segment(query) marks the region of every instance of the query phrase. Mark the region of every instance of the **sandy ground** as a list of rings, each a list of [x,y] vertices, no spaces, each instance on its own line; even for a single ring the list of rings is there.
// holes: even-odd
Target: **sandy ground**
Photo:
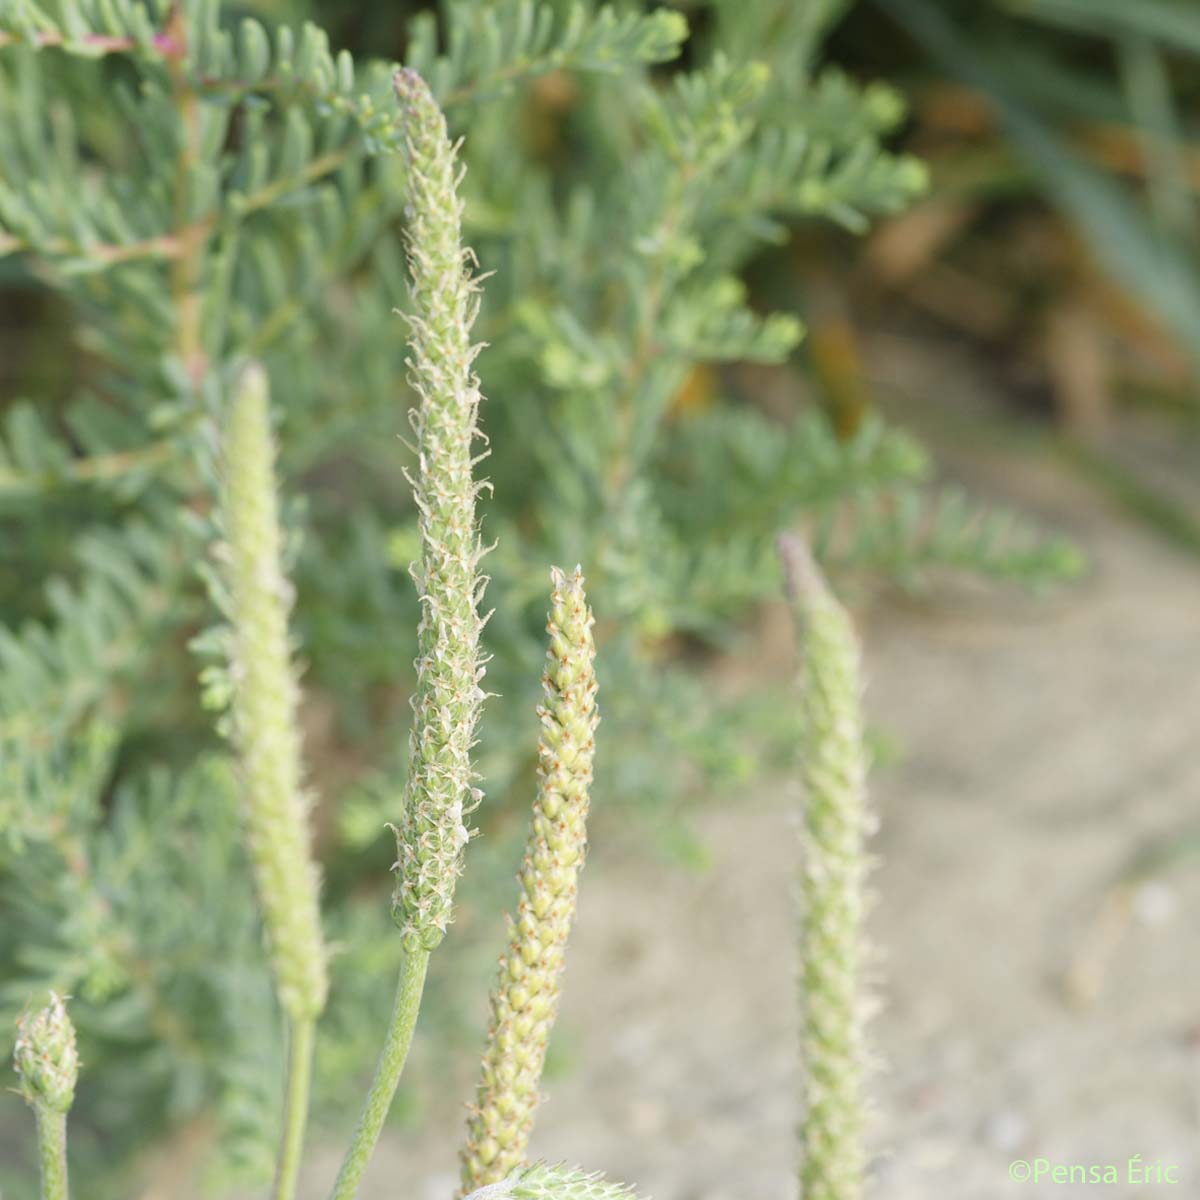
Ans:
[[[1200,925],[1200,853],[1157,870],[1123,893],[1111,889],[1140,849],[1200,828],[1200,658],[1200,569],[1057,468],[983,448],[948,464],[986,495],[1007,495],[1072,531],[1092,558],[1087,582],[1043,603],[956,599],[881,605],[864,617],[871,720],[904,747],[902,758],[876,773],[872,790],[882,818],[873,920],[883,1007],[873,1031],[879,1054],[873,1195],[888,1200],[1003,1200],[1008,1197],[1200,1195]],[[793,1128],[796,1123],[791,894],[796,853],[788,788],[767,783],[753,795],[702,811],[695,823],[714,860],[705,872],[672,871],[635,852],[620,830],[597,825],[560,1019],[572,1067],[551,1081],[535,1138],[536,1154],[604,1169],[659,1200],[736,1200],[793,1196]],[[447,1108],[424,1132],[387,1134],[371,1170],[365,1199],[443,1200],[452,1194],[454,1153],[461,1124],[455,1108],[467,1077],[446,1082]],[[1015,1183],[1008,1176],[1013,1160],[1116,1166],[1118,1184]],[[896,358],[900,387],[954,394],[953,364]],[[1130,1184],[1126,1164],[1132,1156],[1175,1167],[1177,1184]],[[316,1155],[306,1182],[308,1196],[322,1196],[337,1163],[332,1151]],[[756,650],[765,665],[779,660],[780,614],[774,614]]]

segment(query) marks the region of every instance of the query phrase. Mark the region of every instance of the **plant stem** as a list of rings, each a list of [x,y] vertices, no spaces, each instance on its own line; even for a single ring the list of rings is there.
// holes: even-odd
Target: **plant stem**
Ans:
[[[293,1200],[298,1177],[308,1112],[315,1029],[315,1022],[310,1019],[291,1019],[289,1023],[289,1044],[284,1119],[280,1150],[272,1196],[274,1200]]]
[[[42,1200],[68,1200],[68,1178],[66,1154],[66,1111],[55,1111],[47,1105],[38,1104],[35,1111],[39,1146]]]
[[[377,1141],[406,1062],[421,1001],[430,952],[420,946],[407,950],[401,967],[393,1011],[386,1038],[364,1106],[331,1195],[331,1200],[350,1200],[357,1195],[358,1186]]]
[[[203,343],[202,298],[204,262],[208,231],[189,218],[189,190],[193,173],[200,159],[201,139],[199,97],[184,68],[190,34],[184,4],[173,7],[165,35],[178,52],[168,60],[172,97],[180,121],[182,142],[176,164],[174,205],[175,213],[174,237],[178,248],[171,261],[171,290],[176,316],[174,347],[194,386],[199,386],[207,369]]]

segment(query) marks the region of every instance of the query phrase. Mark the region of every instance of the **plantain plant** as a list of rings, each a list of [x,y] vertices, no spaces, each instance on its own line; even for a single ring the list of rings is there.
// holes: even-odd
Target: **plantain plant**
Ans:
[[[452,920],[455,885],[472,832],[465,820],[480,798],[471,756],[483,693],[481,544],[475,510],[479,395],[470,330],[478,305],[460,228],[459,169],[443,116],[421,76],[407,69],[394,79],[410,176],[409,262],[414,306],[409,321],[418,470],[412,481],[419,511],[421,555],[412,572],[422,604],[408,786],[396,824],[397,856],[392,912],[403,955],[394,1008],[375,1074],[330,1199],[351,1200],[358,1190],[402,1072],[419,1011],[428,961]],[[261,366],[243,367],[223,408],[215,468],[220,481],[212,592],[228,623],[205,640],[224,651],[224,665],[206,674],[206,684],[231,710],[222,724],[235,743],[242,798],[242,835],[254,882],[277,1000],[288,1021],[289,1045],[273,1200],[293,1200],[301,1175],[314,1035],[328,992],[318,875],[311,853],[310,806],[302,765],[298,680],[287,630],[292,588],[283,570],[285,538],[279,517],[268,384]],[[571,574],[553,568],[535,797],[509,940],[490,999],[490,1024],[480,1083],[467,1125],[459,1196],[474,1200],[616,1200],[630,1190],[578,1169],[526,1160],[583,860],[598,715],[592,616],[579,566]],[[859,1200],[863,1171],[860,1076],[863,1056],[859,987],[865,818],[856,647],[849,623],[799,542],[788,541],[785,556],[804,641],[803,768],[808,788],[803,967],[808,1108],[803,1126],[801,1192],[805,1200]],[[22,1094],[35,1110],[44,1200],[67,1200],[66,1120],[78,1074],[75,1032],[62,999],[53,994],[47,1007],[21,1022],[14,1056]]]
[[[0,357],[0,382],[39,394],[0,413],[0,604],[0,1011],[5,1029],[39,989],[69,995],[87,1068],[72,1113],[72,1153],[94,1196],[109,1200],[147,1142],[194,1138],[217,1185],[274,1179],[277,1198],[295,1187],[313,1080],[328,1106],[349,1100],[372,1054],[379,1062],[334,1194],[353,1195],[391,1103],[426,989],[426,965],[449,926],[482,782],[490,799],[478,819],[495,846],[539,787],[504,967],[489,1001],[492,1026],[463,1146],[461,1189],[547,1189],[549,1167],[519,1177],[556,1001],[590,787],[591,641],[605,682],[606,769],[593,786],[604,803],[675,805],[696,775],[721,783],[793,751],[796,727],[770,688],[732,702],[714,695],[694,666],[780,588],[773,538],[803,516],[822,564],[913,581],[949,567],[1037,584],[1073,569],[1071,549],[933,485],[922,448],[874,414],[840,433],[818,412],[773,414],[733,366],[784,364],[803,334],[796,314],[759,312],[745,282],[755,257],[776,260],[793,223],[822,219],[856,230],[902,205],[925,185],[922,165],[885,147],[904,110],[889,87],[857,84],[820,59],[841,0],[713,0],[693,31],[676,8],[546,0],[369,13],[328,0],[223,5],[220,0],[0,0],[0,302],[46,318]],[[506,703],[478,721],[485,690],[532,695],[545,646],[536,628],[544,564],[584,562],[600,623],[591,628],[579,575],[555,576],[540,745]],[[409,67],[339,49],[309,17],[397,38]],[[422,1024],[444,1034],[462,1015],[461,990],[435,979]],[[409,319],[408,389],[416,401],[411,439],[396,438],[406,339],[395,336],[394,307]],[[480,433],[473,359],[486,340],[490,404]],[[393,1013],[381,1048],[369,1019],[392,995]],[[397,864],[390,906],[382,894],[391,824]],[[494,276],[483,293],[464,235]],[[473,476],[485,446],[495,495]],[[494,617],[480,611],[486,561]],[[0,1188],[25,1178],[3,1161]]]

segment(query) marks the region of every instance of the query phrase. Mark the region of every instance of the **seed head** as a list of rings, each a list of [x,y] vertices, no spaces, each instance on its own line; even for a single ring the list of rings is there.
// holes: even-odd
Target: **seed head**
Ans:
[[[402,70],[395,77],[409,171],[407,248],[410,273],[410,383],[420,401],[409,415],[417,443],[418,468],[412,480],[421,540],[421,558],[411,567],[421,606],[406,800],[398,829],[393,915],[409,948],[433,949],[442,939],[452,916],[453,894],[470,834],[466,818],[481,798],[470,760],[483,698],[484,661],[478,644],[484,619],[478,611],[485,581],[477,567],[482,556],[474,500],[481,485],[472,478],[480,393],[471,365],[479,348],[469,341],[479,291],[469,272],[461,237],[462,202],[458,194],[459,168],[443,115],[424,82],[414,71]]]
[[[572,576],[554,568],[552,601],[547,628],[549,639],[543,684],[544,704],[540,706],[539,785],[519,879],[520,889],[516,917],[509,920],[509,944],[490,997],[489,1035],[475,1106],[468,1121],[467,1142],[461,1158],[463,1191],[503,1180],[524,1161],[535,1114],[547,1046],[555,1018],[567,942],[576,905],[578,873],[583,866],[597,715],[592,628],[594,620],[586,601],[583,576],[578,566]]]
[[[873,824],[866,804],[866,756],[863,745],[860,654],[852,621],[827,585],[806,546],[794,538],[784,538],[780,547],[797,621],[802,656],[800,766],[805,791],[800,889],[801,979],[801,1045],[804,1108],[800,1133],[800,1182],[804,1200],[861,1200],[865,1170],[865,1142],[866,1002],[864,991],[866,884],[869,860],[864,844]]]
[[[253,364],[242,373],[231,401],[225,430],[221,519],[228,545],[224,549],[228,597],[234,734],[242,770],[244,826],[278,992],[284,1009],[296,1019],[313,1019],[323,1010],[327,991],[326,959],[319,908],[319,875],[311,853],[308,796],[304,787],[298,715],[299,690],[288,638],[288,617],[293,589],[283,570],[267,378],[262,368]]]

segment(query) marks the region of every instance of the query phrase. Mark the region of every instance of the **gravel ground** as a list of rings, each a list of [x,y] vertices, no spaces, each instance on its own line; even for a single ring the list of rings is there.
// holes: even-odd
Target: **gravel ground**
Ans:
[[[986,494],[1006,496],[1072,530],[1091,558],[1090,578],[1042,603],[968,597],[877,606],[864,616],[871,720],[904,748],[872,781],[882,818],[872,933],[879,950],[877,1045],[874,1196],[891,1200],[1004,1200],[1009,1197],[1200,1195],[1200,927],[1189,916],[1200,907],[1200,855],[1182,858],[1114,891],[1137,852],[1200,829],[1200,670],[1200,570],[1058,468],[984,447],[966,454],[958,447],[949,466]],[[789,788],[765,783],[756,794],[702,811],[695,824],[713,859],[706,871],[673,871],[634,851],[621,830],[598,825],[571,956],[560,1026],[572,1063],[548,1084],[534,1153],[605,1169],[660,1200],[749,1200],[793,1195],[794,1045],[791,900],[795,853]],[[467,1078],[446,1081],[447,1108],[432,1124],[445,1132],[389,1133],[378,1152],[363,1199],[447,1200],[460,1122],[449,1099],[462,1096]],[[955,365],[891,344],[892,381],[901,391],[980,392],[978,380],[954,380]],[[1122,1182],[1104,1185],[1013,1182],[1010,1163],[1043,1158],[1054,1164],[1114,1164]],[[787,621],[771,613],[748,659],[751,669],[779,670]],[[1177,1184],[1129,1183],[1127,1161],[1174,1166]],[[337,1166],[333,1150],[317,1155],[306,1184],[319,1197]]]

